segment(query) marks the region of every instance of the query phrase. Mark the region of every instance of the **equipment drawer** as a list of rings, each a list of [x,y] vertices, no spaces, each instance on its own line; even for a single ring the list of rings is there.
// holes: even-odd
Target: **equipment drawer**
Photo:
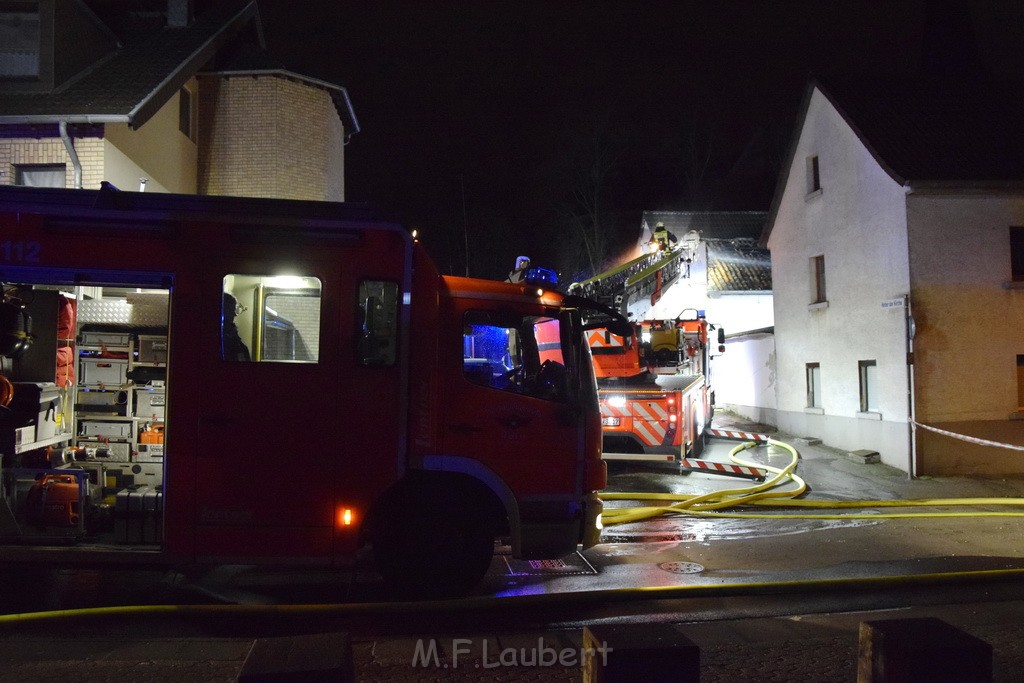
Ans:
[[[126,383],[127,359],[95,358],[81,358],[81,383],[89,385],[103,384],[104,385],[119,386]]]
[[[167,338],[163,336],[139,335],[138,340],[138,345],[137,362],[145,364],[166,364],[167,360]]]
[[[78,391],[76,405],[77,410],[82,413],[105,414],[112,415],[127,416],[128,392],[121,390],[89,389],[85,388]]]
[[[130,438],[131,434],[132,424],[126,421],[112,421],[82,420],[80,423],[80,436],[91,437],[126,439]]]
[[[155,420],[164,420],[165,393],[164,390],[146,389],[135,389],[135,415],[140,418]]]
[[[130,334],[126,332],[92,331],[83,331],[81,334],[81,344],[87,346],[97,346],[104,345],[108,346],[125,347],[129,345],[130,341]]]

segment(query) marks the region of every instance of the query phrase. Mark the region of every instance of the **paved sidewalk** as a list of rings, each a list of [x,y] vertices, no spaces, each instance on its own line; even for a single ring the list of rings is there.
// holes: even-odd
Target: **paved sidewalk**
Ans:
[[[674,624],[675,628],[701,648],[701,683],[827,682],[846,683],[856,680],[859,623],[868,620],[935,616],[989,643],[993,648],[994,682],[1017,683],[1024,673],[1024,600],[893,610]],[[27,637],[7,632],[0,640],[0,681],[50,683],[70,677],[79,682],[167,681],[212,682],[235,680],[254,641],[250,638],[198,638]],[[352,649],[357,682],[439,681],[580,681],[582,676],[579,660],[582,644],[581,630],[501,634],[456,634],[421,640],[413,638],[353,638]],[[570,666],[556,664],[556,655]]]

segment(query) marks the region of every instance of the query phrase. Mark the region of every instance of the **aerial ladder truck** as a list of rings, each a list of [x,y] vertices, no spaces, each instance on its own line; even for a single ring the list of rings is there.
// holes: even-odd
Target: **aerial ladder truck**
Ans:
[[[719,353],[724,352],[724,330],[708,323],[702,311],[686,308],[677,318],[668,320],[650,319],[648,314],[666,291],[681,278],[689,277],[689,266],[700,238],[693,230],[677,246],[652,250],[637,258],[569,287],[571,293],[587,296],[631,318],[632,335],[618,335],[605,328],[593,328],[587,333],[597,379],[602,421],[604,459],[679,462],[702,453],[705,428],[711,424],[714,402],[710,362],[714,345]]]

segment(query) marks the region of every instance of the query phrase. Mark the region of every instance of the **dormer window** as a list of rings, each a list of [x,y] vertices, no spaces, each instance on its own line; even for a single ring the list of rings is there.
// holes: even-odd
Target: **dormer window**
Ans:
[[[0,1],[0,78],[38,78],[40,73],[40,19],[37,2],[8,2]]]

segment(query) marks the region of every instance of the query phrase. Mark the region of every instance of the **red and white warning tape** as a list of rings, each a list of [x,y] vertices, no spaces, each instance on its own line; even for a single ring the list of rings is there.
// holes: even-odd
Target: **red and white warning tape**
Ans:
[[[911,424],[915,427],[919,427],[933,432],[961,440],[966,442],[1009,449],[1019,451],[1024,451],[1024,446],[1002,443],[956,433],[930,426],[911,420]]]
[[[714,474],[720,474],[754,479],[759,480],[764,479],[766,475],[765,471],[757,468],[738,465],[718,463],[699,459],[682,459],[680,465],[681,469],[693,471],[701,471]]]
[[[737,431],[714,429],[707,430],[708,435],[714,437],[747,441],[759,441],[766,442],[769,438],[767,434],[751,433]]]

